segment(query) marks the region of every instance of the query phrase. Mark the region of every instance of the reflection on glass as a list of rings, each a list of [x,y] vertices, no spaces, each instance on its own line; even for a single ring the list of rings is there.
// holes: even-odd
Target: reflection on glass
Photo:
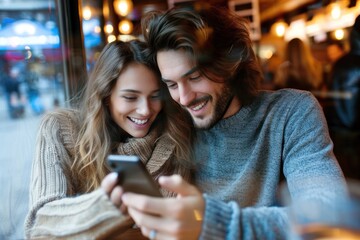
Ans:
[[[34,154],[36,134],[41,117],[45,112],[50,111],[59,106],[65,106],[64,91],[64,84],[62,47],[59,34],[58,12],[56,8],[55,0],[2,0],[0,4],[0,129],[0,161],[1,165],[0,176],[0,196],[2,196],[2,202],[0,206],[0,239],[24,239],[23,226],[28,207],[28,193],[31,165]]]
[[[1,61],[0,65],[1,71],[5,74],[1,77],[2,89],[2,105],[6,107],[0,109],[0,121],[4,120],[37,116],[41,114],[45,111],[61,105],[63,101],[62,64],[62,58],[59,33],[54,6],[56,5],[51,1],[36,1],[38,8],[29,8],[27,4],[32,5],[31,0],[17,5],[18,9],[3,10],[0,19],[1,28],[0,31],[0,51]],[[42,2],[47,4],[39,4]]]
[[[82,24],[84,39],[87,69],[89,71],[91,71],[94,65],[98,55],[102,49],[104,45],[102,41],[101,34],[102,30],[101,17],[102,9],[99,1],[89,0],[83,0],[82,5],[83,12],[90,12],[92,13],[83,14]]]

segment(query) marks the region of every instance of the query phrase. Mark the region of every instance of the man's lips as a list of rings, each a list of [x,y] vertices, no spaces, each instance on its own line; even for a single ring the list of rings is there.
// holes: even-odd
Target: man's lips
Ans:
[[[193,104],[192,107],[189,108],[194,111],[198,111],[200,110],[207,104],[208,100],[204,100],[206,101],[203,101],[194,106]]]

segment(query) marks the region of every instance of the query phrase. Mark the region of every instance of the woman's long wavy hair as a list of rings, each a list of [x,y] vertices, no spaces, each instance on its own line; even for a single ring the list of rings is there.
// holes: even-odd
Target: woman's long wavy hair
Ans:
[[[75,146],[75,156],[74,161],[71,167],[73,176],[77,179],[86,179],[78,183],[80,191],[85,192],[89,192],[100,186],[101,181],[109,171],[106,162],[107,155],[113,151],[115,146],[116,142],[123,142],[130,136],[115,123],[112,119],[109,110],[109,98],[117,80],[125,67],[129,64],[135,62],[142,64],[153,70],[158,77],[164,99],[162,110],[153,124],[160,124],[160,130],[168,134],[176,146],[175,155],[176,163],[188,165],[185,163],[189,161],[192,151],[189,142],[192,137],[191,132],[191,125],[189,121],[189,117],[185,115],[180,106],[170,99],[168,91],[166,87],[160,80],[160,75],[157,69],[149,62],[146,44],[137,40],[127,42],[116,41],[107,44],[101,53],[90,76],[79,105],[80,112],[79,121],[79,132]]]
[[[160,51],[183,49],[193,56],[201,73],[212,81],[223,82],[228,86],[244,105],[250,102],[256,96],[259,83],[263,77],[257,58],[252,47],[252,42],[250,38],[247,20],[238,16],[231,11],[217,7],[202,4],[197,6],[192,10],[185,8],[173,8],[164,13],[155,11],[147,14],[142,20],[142,31],[145,39],[148,43],[151,51],[152,61],[156,62],[156,54]]]

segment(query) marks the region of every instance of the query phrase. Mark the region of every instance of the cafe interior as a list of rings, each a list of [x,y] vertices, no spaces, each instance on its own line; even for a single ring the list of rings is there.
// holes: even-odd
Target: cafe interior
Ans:
[[[143,0],[0,0],[0,71],[10,66],[25,75],[28,66],[38,73],[39,79],[35,87],[38,93],[37,104],[34,109],[29,99],[25,99],[25,109],[16,115],[8,115],[3,93],[0,87],[0,125],[1,139],[0,146],[9,151],[1,151],[6,163],[2,168],[0,180],[15,181],[14,186],[21,186],[15,196],[9,199],[9,204],[16,204],[16,199],[27,199],[28,195],[27,182],[29,178],[32,149],[27,150],[29,143],[33,143],[35,138],[22,135],[32,132],[34,136],[42,113],[60,106],[67,106],[70,100],[76,96],[84,85],[102,49],[107,43],[117,40],[128,41],[135,38],[141,38],[140,23],[143,15],[152,10],[162,11],[174,7],[187,7],[192,8],[206,4],[230,9],[248,20],[248,26],[254,49],[263,72],[263,80],[259,88],[266,90],[273,90],[285,87],[294,87],[285,85],[278,79],[278,72],[288,61],[288,45],[292,39],[300,39],[307,49],[311,68],[316,68],[318,78],[307,84],[308,89],[301,85],[300,89],[311,91],[318,100],[324,111],[329,128],[330,135],[334,143],[334,152],[344,173],[347,178],[360,179],[360,135],[359,122],[354,129],[339,125],[333,114],[337,101],[348,102],[357,101],[360,84],[358,79],[357,89],[332,89],[332,68],[336,61],[350,51],[350,37],[356,17],[360,14],[360,0]],[[8,214],[13,221],[1,221],[3,225],[0,229],[12,239],[19,239],[23,236],[20,228],[16,228],[17,222],[21,222],[26,211],[25,207],[14,206],[19,213],[18,219],[14,219],[14,213]],[[24,173],[20,179],[27,179],[21,182],[13,176],[4,178],[19,167]],[[0,193],[11,192],[11,184],[2,184],[3,188]],[[350,113],[359,119],[360,108],[353,108]],[[29,87],[22,81],[20,90],[24,91]],[[10,152],[15,141],[18,149]],[[26,150],[21,152],[18,148]]]

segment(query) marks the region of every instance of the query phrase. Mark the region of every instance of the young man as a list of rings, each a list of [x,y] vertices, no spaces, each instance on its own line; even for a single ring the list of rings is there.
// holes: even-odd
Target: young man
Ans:
[[[178,176],[162,177],[158,180],[162,186],[179,194],[176,199],[158,199],[130,193],[123,194],[123,203],[128,206],[128,212],[142,230],[143,234],[152,239],[286,239],[289,225],[286,209],[278,205],[277,191],[281,180],[285,178],[293,199],[303,198],[316,199],[326,204],[343,191],[344,185],[344,178],[332,151],[332,146],[323,114],[319,105],[310,93],[288,89],[275,92],[257,91],[257,83],[262,77],[250,40],[246,22],[229,11],[209,7],[205,7],[197,11],[175,9],[162,13],[154,13],[144,20],[143,33],[161,73],[163,80],[167,85],[172,97],[189,112],[198,131],[195,147],[195,163],[194,186],[187,183]]]

